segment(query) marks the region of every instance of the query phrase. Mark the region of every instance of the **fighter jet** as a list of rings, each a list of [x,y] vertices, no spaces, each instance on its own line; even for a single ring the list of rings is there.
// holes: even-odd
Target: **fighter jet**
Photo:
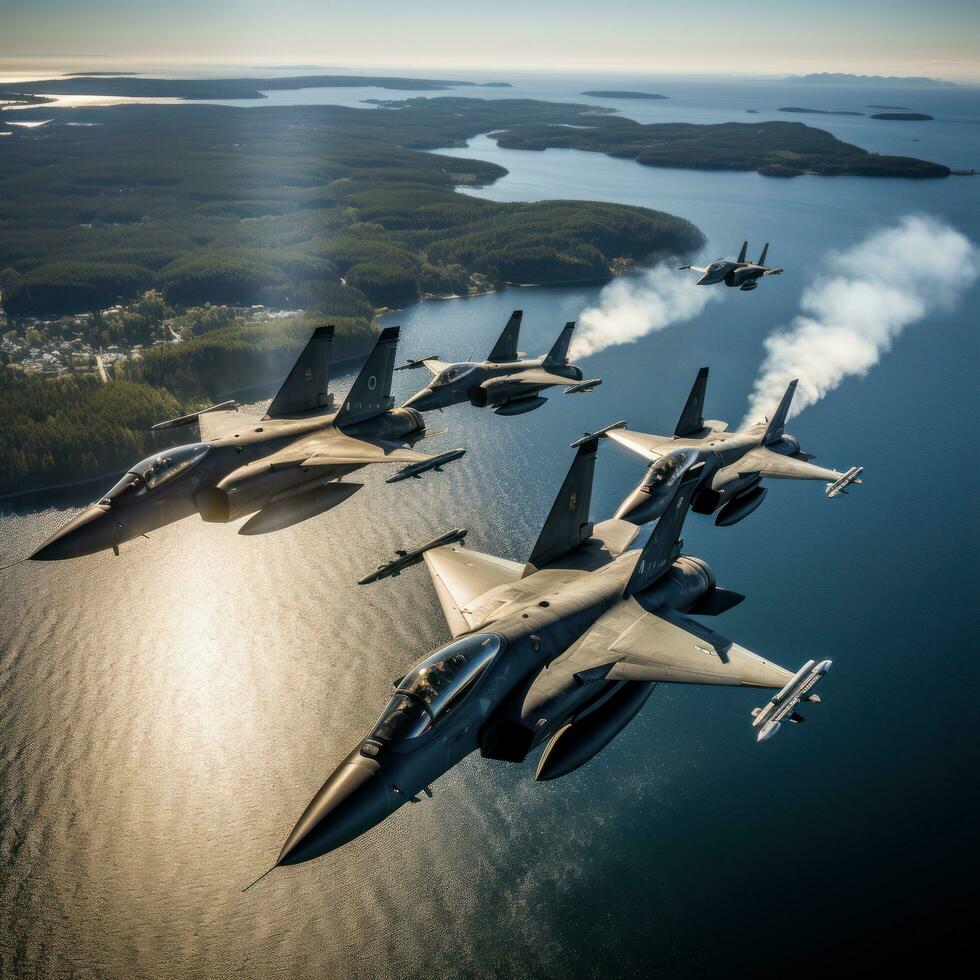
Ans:
[[[696,285],[723,283],[729,287],[737,287],[743,291],[750,291],[757,288],[759,279],[765,276],[782,274],[784,270],[765,266],[765,262],[769,244],[766,243],[757,263],[747,262],[746,257],[748,242],[744,242],[737,260],[717,260],[704,267],[689,265],[681,266],[678,271],[692,269],[701,273]]]
[[[339,481],[345,475],[372,463],[409,463],[403,475],[414,477],[460,457],[462,449],[429,457],[407,446],[426,435],[424,418],[412,408],[395,408],[390,392],[399,328],[384,328],[339,410],[328,386],[333,326],[318,327],[261,419],[226,407],[230,403],[156,424],[153,429],[168,429],[198,423],[201,438],[198,442],[163,450],[131,467],[107,493],[73,519],[29,557],[38,561],[72,558],[111,548],[118,554],[120,544],[196,513],[205,521],[226,523],[254,513],[238,533],[252,534],[281,528],[332,508],[360,489],[363,484]]]
[[[565,386],[565,394],[589,392],[602,383],[600,379],[585,380],[581,369],[568,363],[568,349],[575,323],[567,322],[551,350],[541,357],[528,358],[517,350],[518,339],[523,311],[517,309],[511,316],[502,333],[485,361],[443,362],[435,355],[410,360],[395,370],[407,370],[424,366],[434,377],[428,385],[405,402],[405,406],[421,411],[439,409],[468,401],[476,407],[492,406],[497,415],[512,416],[526,413],[542,406],[547,400],[539,395],[544,390],[557,385]]]
[[[799,440],[783,431],[798,381],[791,381],[771,419],[758,422],[743,430],[729,433],[726,422],[702,418],[709,369],[701,367],[672,436],[647,434],[628,430],[621,421],[594,433],[612,439],[646,459],[651,464],[643,480],[624,501],[615,517],[641,524],[654,520],[664,512],[672,497],[674,484],[687,468],[703,463],[702,476],[694,495],[692,510],[700,514],[717,513],[715,524],[726,527],[744,519],[760,505],[769,490],[760,484],[763,478],[825,481],[827,497],[835,497],[860,480],[863,467],[853,467],[843,473],[811,464],[814,457],[800,449]]]
[[[800,720],[795,708],[802,700],[819,701],[810,691],[831,666],[827,660],[793,673],[691,619],[689,615],[713,615],[735,606],[744,597],[717,587],[714,573],[704,560],[682,554],[681,528],[700,477],[699,467],[691,467],[676,485],[673,500],[642,549],[629,550],[640,528],[615,518],[592,525],[589,510],[598,439],[593,437],[581,445],[527,561],[513,561],[469,549],[462,542],[466,530],[451,531],[369,574],[364,582],[376,582],[424,560],[453,638],[394,681],[394,692],[376,724],[328,778],[286,839],[275,866],[292,865],[319,857],[365,833],[402,806],[432,795],[431,783],[472,752],[497,761],[522,762],[539,746],[546,746],[537,764],[536,780],[553,780],[574,771],[599,753],[635,716],[659,683],[739,686],[777,690],[777,696],[753,715],[757,735],[771,736],[784,720]]]

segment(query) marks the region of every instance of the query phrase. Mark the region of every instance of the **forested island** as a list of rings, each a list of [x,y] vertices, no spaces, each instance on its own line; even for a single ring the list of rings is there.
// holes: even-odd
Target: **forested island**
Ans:
[[[869,118],[880,120],[905,121],[927,121],[934,120],[934,117],[928,114],[913,112],[879,112],[871,115]]]
[[[248,109],[194,105],[55,110],[51,126],[8,139],[0,165],[0,285],[4,310],[10,319],[95,310],[80,329],[96,343],[148,340],[145,312],[158,304],[182,342],[148,345],[139,357],[117,363],[108,385],[89,369],[51,378],[0,368],[0,493],[84,479],[122,468],[161,445],[150,424],[245,387],[282,378],[315,323],[336,324],[335,359],[356,356],[369,346],[376,308],[400,305],[424,295],[491,289],[505,282],[600,281],[640,260],[695,251],[704,240],[692,223],[643,208],[585,202],[498,204],[458,193],[455,187],[490,182],[506,172],[493,164],[443,157],[397,145],[395,133],[430,142],[459,142],[487,124],[482,118],[460,127],[455,113],[445,111],[417,126],[397,112],[323,107]],[[213,307],[191,317],[185,310],[208,303],[262,304],[306,311],[283,321],[256,323],[229,317]],[[438,132],[444,119],[456,120],[457,132]],[[40,321],[27,329],[51,331]],[[122,301],[120,312],[102,312]]]
[[[581,94],[590,97],[617,99],[654,100],[665,100],[670,97],[659,94],[624,90],[591,90],[582,92]]]
[[[793,106],[795,107],[781,107],[776,111],[788,113],[814,114],[827,115],[862,116],[865,114],[857,111],[846,111],[842,110],[838,111],[830,110],[826,110]]]

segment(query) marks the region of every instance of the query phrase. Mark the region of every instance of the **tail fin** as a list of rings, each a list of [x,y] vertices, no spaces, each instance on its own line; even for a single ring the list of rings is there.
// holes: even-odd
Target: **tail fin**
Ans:
[[[746,256],[748,243],[746,240],[742,245],[740,252],[737,259],[737,262],[745,262]]]
[[[757,264],[761,266],[765,264],[766,257],[768,252],[769,242],[765,243],[765,244]]]
[[[790,382],[774,414],[769,422],[768,427],[763,437],[762,445],[768,445],[779,440],[783,435],[789,409],[798,383],[798,379]]]
[[[544,360],[544,364],[549,365],[565,365],[568,361],[568,351],[575,325],[575,321],[568,321],[565,325],[556,341]]]
[[[559,558],[578,547],[592,535],[593,526],[589,519],[593,478],[598,442],[596,436],[581,444],[528,560],[529,564],[539,568]]]
[[[487,358],[488,362],[509,362],[517,360],[517,350],[520,330],[523,314],[523,310],[515,310],[511,315],[504,329]]]
[[[658,520],[650,537],[644,546],[624,592],[625,596],[633,595],[647,588],[663,575],[680,553],[681,547],[680,533],[696,487],[704,472],[705,463],[698,463],[686,471],[668,508]]]
[[[381,414],[393,407],[394,401],[391,395],[391,385],[400,327],[383,329],[372,350],[355,380],[335,420],[335,424],[339,425],[355,423]]]
[[[673,433],[677,437],[693,436],[704,429],[703,411],[707,380],[709,371],[708,367],[702,367],[699,371],[684,408]]]
[[[334,327],[330,325],[317,327],[267,410],[266,417],[271,419],[314,411],[329,404],[328,383]]]

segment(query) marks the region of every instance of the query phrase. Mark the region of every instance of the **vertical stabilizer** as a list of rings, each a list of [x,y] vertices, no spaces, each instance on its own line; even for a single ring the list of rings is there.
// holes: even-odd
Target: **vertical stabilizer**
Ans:
[[[394,403],[390,393],[400,327],[382,329],[373,349],[364,363],[347,396],[336,418],[336,425],[350,424],[376,416],[390,410]]]
[[[709,371],[708,367],[702,367],[698,373],[673,434],[678,437],[694,436],[702,431],[704,427],[703,412],[707,381]]]
[[[568,351],[575,325],[575,321],[569,321],[565,325],[556,341],[544,360],[544,364],[553,366],[566,365],[568,361]]]
[[[523,310],[515,310],[511,315],[502,333],[488,356],[487,361],[496,363],[516,361],[520,330],[523,314]]]
[[[328,384],[332,344],[334,335],[334,326],[317,327],[267,410],[266,418],[277,418],[310,412],[329,405]]]
[[[742,245],[739,255],[738,254],[737,262],[741,263],[745,261],[746,258],[748,242],[746,240]]]
[[[529,564],[538,568],[556,560],[576,548],[591,536],[593,527],[589,519],[593,478],[599,438],[594,437],[581,444],[528,560]]]
[[[763,437],[762,444],[767,445],[777,441],[782,437],[790,406],[792,402],[799,379],[790,382],[773,416]]]
[[[765,244],[757,264],[761,266],[765,264],[766,259],[769,245],[768,241]]]
[[[698,463],[687,470],[681,480],[673,500],[657,522],[650,537],[642,550],[624,592],[626,596],[635,594],[649,587],[667,571],[680,553],[681,545],[680,534],[695,490],[704,472],[704,463]]]

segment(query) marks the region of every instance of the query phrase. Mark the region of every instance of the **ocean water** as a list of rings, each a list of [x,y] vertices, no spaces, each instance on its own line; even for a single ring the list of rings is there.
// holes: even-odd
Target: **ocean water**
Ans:
[[[707,413],[739,422],[769,334],[797,313],[801,293],[829,255],[912,212],[936,216],[980,243],[980,194],[972,178],[931,181],[801,177],[794,180],[652,169],[587,153],[503,151],[481,137],[459,152],[504,164],[511,173],[479,194],[498,200],[591,198],[652,206],[690,218],[706,233],[710,259],[771,240],[770,260],[787,270],[748,295],[728,289],[696,318],[587,359],[586,372],[606,382],[591,396],[552,395],[540,411],[507,420],[463,406],[432,417],[433,448],[467,445],[470,454],[442,474],[387,487],[380,472],[356,476],[366,486],[339,509],[274,535],[238,536],[236,528],[185,520],[111,555],[0,571],[0,974],[161,977],[738,975],[776,963],[855,962],[855,944],[885,961],[920,940],[944,944],[949,933],[929,930],[938,908],[952,929],[976,843],[970,812],[978,745],[972,726],[975,653],[977,346],[977,286],[955,308],[913,323],[866,377],[851,379],[789,426],[822,464],[866,467],[864,486],[828,502],[819,484],[774,483],[762,508],[731,529],[692,515],[685,529],[685,549],[710,561],[721,584],[749,597],[711,626],[789,667],[825,655],[836,661],[806,724],[757,747],[750,727],[751,691],[661,687],[622,735],[588,766],[554,783],[535,785],[532,769],[470,758],[434,785],[435,798],[405,807],[373,832],[317,863],[277,871],[244,895],[239,889],[269,866],[309,797],[382,709],[392,678],[448,635],[423,568],[365,589],[351,584],[394,550],[455,526],[469,527],[472,546],[519,559],[527,554],[582,431],[624,417],[638,430],[670,431],[698,366],[711,365]],[[402,325],[402,355],[478,356],[488,350],[512,308],[525,309],[522,349],[546,350],[563,323],[600,301],[601,288],[510,289],[475,299],[423,302],[384,318]],[[957,90],[897,94],[889,88],[859,98],[932,111],[927,144],[941,162],[973,167],[980,156],[980,107]],[[0,515],[0,564],[25,555],[87,499],[23,500]],[[642,474],[642,463],[616,446],[601,446],[592,514],[607,516]],[[667,92],[665,79],[542,78],[510,92],[571,100],[583,89],[625,87]],[[805,117],[861,145],[886,150],[893,124],[847,117]],[[745,112],[728,83],[699,82],[688,116]],[[772,84],[773,105],[816,104],[793,89]],[[396,397],[408,397],[425,376],[397,373]],[[630,104],[630,114],[680,111],[660,102]],[[851,109],[835,91],[821,107]]]

